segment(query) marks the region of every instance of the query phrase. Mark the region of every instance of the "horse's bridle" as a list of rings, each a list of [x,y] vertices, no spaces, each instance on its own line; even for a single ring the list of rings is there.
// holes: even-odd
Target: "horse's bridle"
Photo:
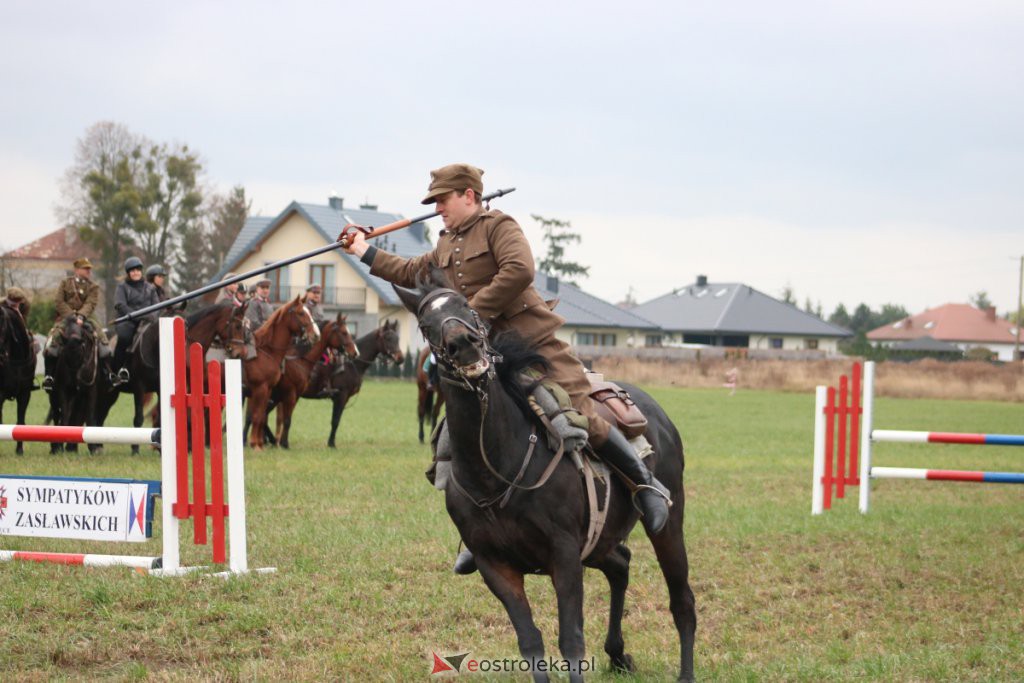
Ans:
[[[470,306],[470,312],[473,318],[473,324],[457,316],[451,315],[443,318],[439,326],[440,345],[434,343],[426,332],[422,320],[425,307],[436,298],[443,295],[452,295],[461,298],[462,294],[450,288],[438,288],[425,295],[421,300],[417,308],[417,316],[420,330],[435,358],[460,380],[455,381],[442,376],[442,380],[475,392],[480,396],[485,393],[481,385],[487,383],[479,380],[484,379],[490,382],[495,376],[495,366],[502,361],[501,355],[494,350],[489,341],[488,330],[476,311]],[[478,363],[464,367],[458,364],[454,358],[450,356],[444,346],[444,332],[446,325],[453,321],[463,326],[479,340],[482,352],[484,357]],[[486,368],[480,372],[475,369],[482,363],[486,363]]]

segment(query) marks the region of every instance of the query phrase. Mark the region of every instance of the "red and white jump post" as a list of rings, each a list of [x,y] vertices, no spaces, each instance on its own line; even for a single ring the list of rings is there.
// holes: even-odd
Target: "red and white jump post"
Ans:
[[[161,446],[161,482],[128,482],[124,480],[77,480],[76,484],[91,491],[108,489],[117,483],[150,484],[150,498],[158,491],[162,498],[162,557],[0,551],[0,560],[28,560],[92,566],[129,566],[144,569],[157,576],[179,576],[200,568],[181,566],[179,542],[181,520],[192,518],[194,544],[208,544],[207,519],[212,527],[213,563],[228,565],[228,570],[215,575],[226,576],[254,572],[273,572],[273,568],[249,570],[247,560],[242,419],[241,362],[229,359],[224,365],[226,391],[222,393],[221,365],[213,360],[205,365],[201,345],[191,344],[187,366],[184,321],[180,318],[162,318],[160,324],[161,429],[85,427],[0,426],[0,440],[91,443],[152,444]],[[204,424],[209,420],[209,458],[210,500],[206,500],[207,472]],[[191,463],[189,459],[189,415],[191,419]],[[222,409],[225,414],[226,435],[222,434]],[[129,516],[137,514],[133,506]]]
[[[982,445],[1024,446],[1024,435],[960,433],[873,429],[873,414],[874,362],[868,361],[863,367],[863,405],[860,397],[862,380],[860,363],[854,363],[851,380],[841,375],[838,389],[820,386],[816,388],[814,453],[812,473],[812,514],[820,514],[831,507],[833,498],[845,498],[845,486],[859,486],[859,507],[861,514],[870,511],[870,479],[914,479],[984,483],[1024,484],[1024,473],[940,470],[872,466],[872,443],[877,442],[944,443]]]

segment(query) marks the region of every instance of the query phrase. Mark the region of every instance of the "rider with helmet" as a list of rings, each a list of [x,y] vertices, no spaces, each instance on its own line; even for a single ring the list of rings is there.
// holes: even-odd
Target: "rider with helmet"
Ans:
[[[152,285],[156,290],[159,302],[165,301],[169,298],[164,288],[167,274],[162,265],[155,264],[148,267],[145,272],[145,280]]]
[[[143,262],[138,257],[132,256],[125,261],[124,267],[126,274],[125,280],[118,285],[115,292],[115,310],[118,316],[123,316],[146,307],[159,303],[158,293],[155,287],[143,279]],[[125,364],[128,349],[138,327],[140,320],[119,322],[116,327],[117,339],[115,350],[114,365],[118,368],[115,383],[120,384],[129,380],[129,374]]]

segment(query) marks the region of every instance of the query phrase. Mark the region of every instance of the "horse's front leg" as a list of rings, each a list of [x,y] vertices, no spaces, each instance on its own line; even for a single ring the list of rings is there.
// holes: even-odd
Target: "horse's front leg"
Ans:
[[[340,392],[332,397],[332,412],[330,433],[328,441],[328,446],[332,448],[336,448],[336,435],[343,412],[349,396]]]
[[[144,392],[136,390],[133,394],[135,413],[134,412],[133,426],[140,429],[144,424],[144,416],[145,412],[144,407]],[[133,443],[131,450],[132,455],[139,455],[139,446]]]
[[[574,683],[582,683],[585,652],[585,645],[583,629],[583,567],[573,538],[567,538],[557,545],[558,550],[552,570],[551,578],[557,597],[559,628],[559,647],[562,657],[569,664],[569,680]]]
[[[18,396],[17,403],[17,425],[25,425],[26,414],[28,405],[31,395],[31,390],[25,390]],[[18,441],[16,445],[16,455],[23,455],[24,451],[23,442]]]
[[[525,592],[523,574],[507,565],[491,561],[482,556],[476,556],[478,568],[487,586],[504,606],[516,632],[520,653],[524,660],[535,662],[543,660],[544,656],[543,636],[533,621],[532,612]],[[546,683],[549,679],[547,672],[533,671],[534,683]]]

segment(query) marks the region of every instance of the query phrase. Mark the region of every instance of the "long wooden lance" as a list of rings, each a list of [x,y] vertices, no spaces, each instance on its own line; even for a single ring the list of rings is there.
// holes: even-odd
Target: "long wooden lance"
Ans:
[[[312,257],[347,246],[347,239],[357,230],[364,233],[367,239],[374,238],[438,216],[441,212],[436,211],[419,216],[400,220],[380,227],[346,225],[336,242],[275,262],[260,267],[204,286],[192,291],[124,315],[114,320],[113,324],[134,320],[203,295],[209,292]],[[480,198],[484,203],[512,192],[517,188],[508,188],[495,191]]]

